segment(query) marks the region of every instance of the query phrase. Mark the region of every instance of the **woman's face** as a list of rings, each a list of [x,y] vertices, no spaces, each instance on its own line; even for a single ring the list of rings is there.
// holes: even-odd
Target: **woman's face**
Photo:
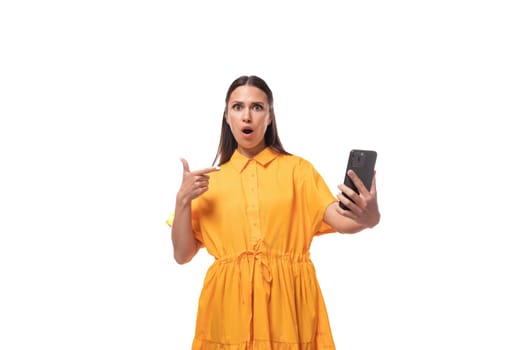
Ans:
[[[266,94],[257,87],[245,85],[237,87],[231,94],[227,106],[226,120],[238,145],[238,151],[251,159],[266,147],[264,137],[267,127],[271,123],[270,108]]]

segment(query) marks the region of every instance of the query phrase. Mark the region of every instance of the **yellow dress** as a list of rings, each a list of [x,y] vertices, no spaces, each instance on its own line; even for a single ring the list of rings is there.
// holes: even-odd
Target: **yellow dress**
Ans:
[[[210,174],[209,191],[192,201],[192,224],[195,237],[215,259],[206,274],[199,302],[196,326],[192,350],[322,350],[335,349],[325,305],[312,263],[309,256],[309,249],[314,235],[335,231],[322,220],[327,205],[337,200],[327,187],[323,179],[309,162],[297,156],[277,154],[267,147],[252,160],[235,151],[230,161],[221,166],[221,170]],[[170,216],[168,224],[173,224]]]

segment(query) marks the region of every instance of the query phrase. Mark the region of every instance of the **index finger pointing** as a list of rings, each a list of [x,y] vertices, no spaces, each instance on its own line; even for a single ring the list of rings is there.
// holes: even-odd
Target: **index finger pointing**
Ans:
[[[220,169],[220,167],[216,166],[212,167],[210,167],[194,171],[192,171],[193,174],[198,175],[203,175],[212,172],[221,170]]]

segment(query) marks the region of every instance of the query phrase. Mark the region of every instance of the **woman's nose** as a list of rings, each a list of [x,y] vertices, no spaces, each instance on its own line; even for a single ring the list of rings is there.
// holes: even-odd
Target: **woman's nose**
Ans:
[[[243,114],[242,118],[243,122],[247,122],[251,121],[251,111],[248,109],[247,108]]]

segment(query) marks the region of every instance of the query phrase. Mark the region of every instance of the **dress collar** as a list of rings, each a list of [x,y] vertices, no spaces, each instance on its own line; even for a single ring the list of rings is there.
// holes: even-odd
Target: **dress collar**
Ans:
[[[253,158],[249,158],[243,155],[236,150],[234,152],[232,156],[229,161],[232,165],[238,172],[242,172],[246,166],[252,159],[264,167],[277,157],[280,154],[276,152],[270,147],[266,147],[259,153]]]

